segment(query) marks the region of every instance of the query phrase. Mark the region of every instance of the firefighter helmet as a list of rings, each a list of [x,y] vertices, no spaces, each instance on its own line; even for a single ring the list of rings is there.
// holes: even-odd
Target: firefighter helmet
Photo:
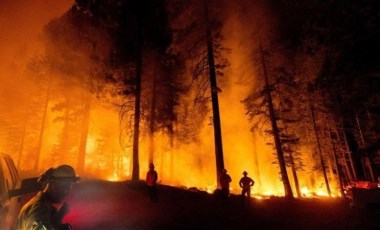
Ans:
[[[79,179],[78,175],[77,177],[74,170],[71,166],[67,165],[61,165],[55,168],[52,167],[47,170],[39,176],[38,181],[39,183],[44,184],[54,181],[68,181],[77,182]]]
[[[57,167],[52,171],[50,179],[53,180],[60,180],[71,181],[75,182],[79,180],[79,178],[75,173],[74,169],[71,166],[67,165],[61,165]]]

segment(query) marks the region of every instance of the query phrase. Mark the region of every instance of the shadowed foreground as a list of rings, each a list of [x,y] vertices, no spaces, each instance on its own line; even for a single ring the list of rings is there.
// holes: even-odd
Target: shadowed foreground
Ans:
[[[135,230],[166,229],[324,229],[361,229],[379,229],[380,225],[365,211],[357,209],[350,209],[348,200],[297,200],[291,201],[280,198],[274,198],[266,200],[260,200],[252,199],[249,205],[243,206],[238,196],[232,196],[227,204],[214,196],[203,192],[185,190],[167,186],[158,186],[158,203],[151,203],[149,199],[143,183],[119,182],[112,182],[83,180],[74,187],[68,201],[72,210],[65,220],[72,224],[74,230],[113,229],[131,229]]]

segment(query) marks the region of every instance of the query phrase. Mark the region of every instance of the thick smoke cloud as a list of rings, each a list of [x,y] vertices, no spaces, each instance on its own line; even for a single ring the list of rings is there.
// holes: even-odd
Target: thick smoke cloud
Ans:
[[[0,146],[0,151],[5,152],[13,156],[17,156],[17,148],[13,148],[14,151],[10,151],[8,140],[16,140],[23,135],[19,130],[19,125],[16,121],[22,120],[26,120],[25,113],[30,105],[30,90],[35,84],[26,73],[26,67],[31,58],[44,54],[44,50],[41,35],[44,27],[49,21],[62,15],[72,6],[75,0],[61,0],[57,1],[51,0],[0,0],[0,120],[3,128],[0,132],[1,141]],[[9,133],[15,133],[16,136],[9,135]],[[4,131],[7,130],[12,132]]]
[[[2,79],[6,75],[5,71],[9,68],[9,65],[18,63],[37,51],[43,47],[39,43],[39,37],[44,25],[53,19],[60,16],[70,8],[74,1],[72,0],[61,0],[57,1],[51,0],[0,0],[0,67],[1,70],[0,75]]]

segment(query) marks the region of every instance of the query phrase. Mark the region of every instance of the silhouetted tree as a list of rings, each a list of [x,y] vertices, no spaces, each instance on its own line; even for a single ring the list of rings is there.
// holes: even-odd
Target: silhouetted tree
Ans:
[[[212,113],[212,122],[214,129],[214,140],[217,184],[219,188],[219,179],[224,167],[223,148],[221,130],[220,114],[219,109],[218,94],[220,90],[217,85],[217,75],[223,75],[223,68],[227,66],[227,61],[222,54],[225,50],[221,45],[221,40],[220,33],[221,25],[217,15],[221,8],[216,2],[210,1],[203,1],[196,0],[192,1],[173,1],[169,3],[173,19],[172,26],[176,31],[177,39],[174,41],[173,50],[180,53],[181,56],[192,63],[190,69],[193,79],[197,80],[200,84],[200,88],[194,89],[197,91],[196,102],[205,102],[204,97],[206,91],[209,91],[211,95]]]

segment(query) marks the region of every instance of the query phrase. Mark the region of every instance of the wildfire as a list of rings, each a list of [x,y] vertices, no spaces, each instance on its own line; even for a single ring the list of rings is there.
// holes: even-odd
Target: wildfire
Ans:
[[[260,195],[255,195],[252,197],[256,198],[254,199],[263,200],[268,198]]]
[[[4,118],[12,118],[10,124],[17,122],[14,126],[20,128],[18,136],[0,133],[15,140],[25,140],[25,143],[0,143],[1,150],[12,147],[9,152],[13,153],[20,169],[26,171],[45,168],[67,161],[74,166],[82,164],[80,168],[86,176],[116,181],[130,179],[132,170],[131,124],[129,119],[121,118],[119,106],[131,99],[126,97],[101,95],[91,95],[89,89],[82,88],[83,83],[76,85],[70,81],[66,82],[69,77],[58,72],[47,76],[44,71],[33,77],[45,80],[45,84],[27,81],[27,88],[16,87],[10,94],[9,79],[22,79],[22,85],[26,85],[24,79],[32,79],[29,72],[17,77],[9,77],[5,73],[1,81],[5,87],[0,90],[3,95],[17,95],[13,102],[9,99],[12,109],[4,109]],[[233,180],[231,184],[231,194],[240,194],[238,183],[243,171],[248,171],[250,176],[256,181],[252,195],[259,200],[267,197],[283,195],[282,183],[278,178],[278,165],[272,163],[276,160],[272,153],[273,149],[267,143],[274,141],[260,131],[251,132],[250,127],[242,101],[255,87],[253,80],[257,77],[250,51],[254,50],[254,39],[244,40],[252,31],[245,29],[238,30],[236,26],[243,25],[239,16],[230,15],[224,26],[223,32],[232,36],[226,36],[225,45],[234,51],[227,57],[230,63],[227,78],[221,80],[220,87],[223,91],[219,96],[223,141],[224,163]],[[141,120],[141,135],[139,140],[138,159],[140,166],[140,178],[144,178],[151,153],[159,175],[159,183],[179,186],[196,187],[211,194],[216,189],[213,129],[208,118],[195,125],[199,132],[185,141],[174,135],[181,132],[187,124],[183,120],[191,120],[191,117],[182,118],[194,109],[189,102],[188,95],[179,97],[177,125],[172,138],[164,131],[154,133],[154,139],[147,135],[147,120]],[[311,180],[311,175],[300,170],[298,175],[302,185],[301,191],[302,197],[328,197],[327,191],[308,182],[318,180],[317,176]],[[26,117],[24,112],[29,104],[37,104],[35,110]],[[36,102],[30,103],[30,95],[34,95]],[[35,154],[37,148],[39,159],[34,162]],[[148,96],[144,100],[144,105],[149,103]],[[308,146],[301,152],[309,153]],[[331,196],[336,197],[339,193],[334,191]],[[37,145],[35,140],[44,136]],[[8,70],[11,76],[17,72]],[[41,110],[46,107],[44,116]],[[125,111],[125,117],[131,116]],[[86,112],[79,108],[87,108]],[[305,164],[312,167],[313,163]],[[89,64],[88,69],[94,69]],[[37,125],[42,130],[36,130]],[[204,116],[210,117],[211,113]],[[41,119],[46,116],[46,121]],[[17,81],[11,84],[17,85]]]
[[[327,192],[322,190],[323,189],[318,189],[314,190],[307,187],[302,187],[301,190],[301,197],[304,198],[329,198],[329,196]],[[253,192],[251,190],[251,197],[252,197],[258,200],[264,200],[269,199],[272,197],[281,197],[282,195],[281,191],[272,191],[266,190],[268,191],[259,192],[261,191]],[[205,191],[206,192],[210,194],[213,194],[217,186],[213,185],[208,185],[208,186],[196,188],[195,190]],[[230,187],[230,194],[236,195],[240,195],[241,191],[240,188],[234,187]],[[331,198],[335,198],[340,197],[339,191],[333,190],[331,192]],[[171,184],[174,186],[182,187],[186,189],[192,189],[192,191],[195,187],[190,186],[186,186],[184,187],[180,185]]]
[[[115,171],[112,175],[112,176],[109,177],[108,180],[114,182],[116,182],[120,180],[120,179],[116,172]]]

